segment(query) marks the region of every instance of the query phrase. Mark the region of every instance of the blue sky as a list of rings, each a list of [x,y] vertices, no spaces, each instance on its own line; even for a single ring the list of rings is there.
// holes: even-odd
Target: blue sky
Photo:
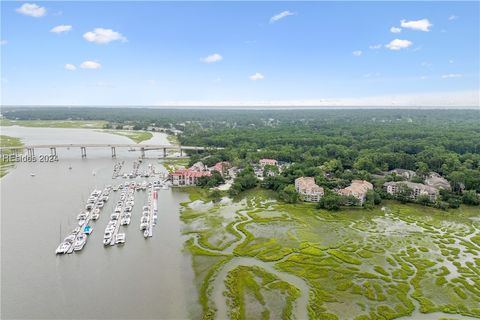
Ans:
[[[479,86],[480,2],[168,2],[1,2],[1,104],[6,105],[245,105],[249,104],[306,106],[313,105],[412,105],[479,106]]]

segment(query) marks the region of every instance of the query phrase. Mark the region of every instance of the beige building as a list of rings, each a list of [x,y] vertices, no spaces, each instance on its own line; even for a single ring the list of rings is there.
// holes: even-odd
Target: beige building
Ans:
[[[316,184],[314,177],[300,177],[295,180],[295,188],[300,197],[303,201],[314,202],[319,202],[321,198],[324,194],[324,189]]]
[[[400,191],[400,187],[402,184],[406,186],[412,190],[410,197],[412,200],[416,200],[420,195],[425,195],[429,197],[430,201],[434,202],[438,196],[440,192],[436,188],[422,184],[402,181],[400,182],[386,182],[383,186],[386,192],[390,194],[395,195]]]
[[[352,180],[351,184],[347,187],[342,189],[339,189],[337,192],[342,195],[347,196],[353,196],[359,200],[359,204],[362,205],[366,199],[366,195],[368,190],[373,190],[373,186],[370,182],[363,180]]]

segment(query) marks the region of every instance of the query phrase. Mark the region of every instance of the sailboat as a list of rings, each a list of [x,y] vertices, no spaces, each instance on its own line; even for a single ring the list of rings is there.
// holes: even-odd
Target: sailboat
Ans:
[[[34,177],[35,175],[35,173],[30,173],[30,176]]]

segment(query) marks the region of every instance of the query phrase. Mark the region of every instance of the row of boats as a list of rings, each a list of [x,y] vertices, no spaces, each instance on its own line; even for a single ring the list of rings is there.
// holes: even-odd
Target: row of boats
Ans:
[[[72,230],[70,234],[60,243],[55,252],[57,254],[68,254],[73,252],[82,250],[87,241],[87,237],[93,232],[93,227],[89,225],[90,220],[94,220],[98,219],[101,209],[108,200],[110,191],[113,187],[108,186],[103,190],[93,190],[88,199],[85,207],[85,211],[80,213],[77,217],[78,223],[78,227]]]
[[[121,174],[121,170],[124,164],[124,161],[120,162],[116,162],[114,165],[113,170],[112,179],[114,179],[118,178]]]
[[[118,233],[120,226],[125,225],[129,225],[131,220],[131,216],[134,204],[135,181],[130,183],[125,182],[121,187],[121,193],[119,201],[118,201],[114,210],[110,217],[110,220],[105,230],[103,242],[105,246],[110,245],[121,244],[125,244],[125,233]]]

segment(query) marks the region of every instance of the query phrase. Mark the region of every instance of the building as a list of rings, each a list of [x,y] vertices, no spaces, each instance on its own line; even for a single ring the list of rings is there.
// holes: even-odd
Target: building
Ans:
[[[430,201],[434,202],[438,196],[440,192],[436,188],[426,185],[418,183],[408,182],[400,181],[402,182],[388,182],[384,183],[383,187],[387,193],[393,195],[397,195],[400,190],[402,185],[404,185],[412,190],[410,197],[410,199],[415,200],[421,195],[425,195],[429,197]]]
[[[316,184],[313,177],[300,177],[295,180],[295,188],[300,197],[303,201],[314,202],[319,202],[321,198],[324,194],[324,189]]]
[[[403,169],[397,169],[399,168],[388,171],[388,174],[392,175],[394,174],[398,176],[400,176],[407,180],[411,180],[416,175],[415,171]]]
[[[437,173],[435,172],[430,172],[430,174],[426,177],[425,181],[425,185],[432,187],[439,190],[440,189],[451,190],[451,188],[450,184],[447,180]]]
[[[276,166],[278,165],[278,161],[273,159],[260,159],[259,162],[260,166],[265,167],[263,166],[270,165]]]
[[[217,171],[223,176],[227,174],[230,167],[230,163],[226,161],[216,163],[212,168],[211,166],[210,171]]]
[[[198,178],[206,176],[208,177],[211,176],[211,172],[207,171],[197,171],[190,168],[191,169],[179,169],[174,172],[169,174],[173,186],[193,186],[197,184]]]
[[[368,190],[373,190],[373,186],[370,182],[363,180],[352,180],[351,184],[347,187],[342,189],[340,189],[336,192],[338,193],[345,196],[353,196],[359,200],[359,204],[362,205],[366,199],[366,195]]]

